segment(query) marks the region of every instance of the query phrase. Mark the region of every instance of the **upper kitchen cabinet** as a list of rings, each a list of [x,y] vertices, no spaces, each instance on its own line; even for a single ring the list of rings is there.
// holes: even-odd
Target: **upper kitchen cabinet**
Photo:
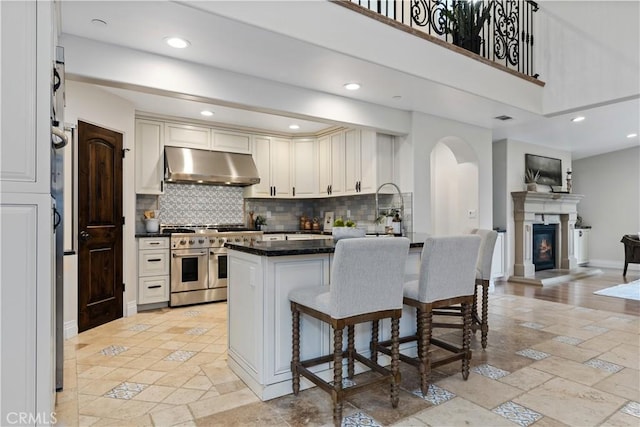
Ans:
[[[141,194],[163,194],[164,150],[164,123],[157,121],[138,119],[136,120],[135,153],[135,177],[136,193]]]
[[[186,124],[172,123],[165,123],[165,145],[188,148],[203,149],[207,150],[210,149],[211,129],[209,128]]]
[[[318,141],[318,195],[332,195],[336,196],[345,194],[345,144],[344,131],[321,137]]]
[[[213,130],[211,145],[212,150],[247,154],[251,154],[251,136],[247,134],[238,133],[227,131],[223,131]]]
[[[39,6],[39,2],[1,2],[1,23],[2,53],[0,89],[1,135],[0,177],[3,192],[32,193],[49,193],[51,188],[50,162],[51,130],[50,112],[52,101],[51,97],[53,58],[53,46],[50,21],[39,21],[50,18],[40,16],[49,5]]]
[[[383,134],[378,134],[372,131],[362,130],[360,144],[360,180],[358,184],[358,193],[375,193],[381,184],[394,181],[393,167],[394,161],[394,141],[392,136]]]
[[[313,197],[317,195],[317,190],[318,186],[317,182],[318,178],[317,170],[318,166],[317,155],[317,139],[294,139],[291,144],[292,158],[292,162],[293,196],[298,198]]]
[[[269,197],[289,198],[293,195],[291,175],[291,140],[276,137],[254,136],[253,141],[253,155],[260,178],[260,183],[247,187],[245,191],[245,197],[254,197],[258,198]]]

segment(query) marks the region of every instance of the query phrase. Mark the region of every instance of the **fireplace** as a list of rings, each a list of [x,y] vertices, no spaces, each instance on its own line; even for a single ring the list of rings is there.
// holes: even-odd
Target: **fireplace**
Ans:
[[[532,250],[533,256],[533,263],[535,267],[535,271],[554,269],[556,268],[556,247],[557,243],[556,236],[556,230],[557,228],[555,224],[533,224],[533,246]]]
[[[554,265],[541,267],[543,268],[571,270],[577,267],[573,244],[573,231],[577,213],[577,205],[583,197],[582,195],[566,193],[525,192],[512,192],[514,223],[513,275],[510,280],[526,279],[530,280],[535,277],[536,271],[541,269],[534,262],[534,226],[541,225],[551,225],[554,229],[555,237],[547,236],[544,245],[545,253],[538,253],[546,258],[548,249],[552,251],[551,259]],[[546,247],[551,244],[551,248]],[[542,241],[537,244],[541,245]]]

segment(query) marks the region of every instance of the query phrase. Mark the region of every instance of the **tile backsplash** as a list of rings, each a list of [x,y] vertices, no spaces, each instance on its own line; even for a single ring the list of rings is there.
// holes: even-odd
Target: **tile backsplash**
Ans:
[[[243,188],[239,187],[170,183],[165,183],[165,192],[158,197],[161,223],[172,224],[240,224],[245,222],[243,216]]]
[[[364,227],[369,232],[381,231],[376,223],[375,206],[375,195],[371,194],[312,199],[243,199],[243,187],[165,183],[165,193],[159,196],[147,195],[136,195],[136,233],[144,232],[143,211],[148,210],[158,210],[161,224],[248,224],[249,212],[254,212],[254,218],[259,215],[268,217],[266,231],[294,231],[299,229],[299,219],[302,215],[319,218],[322,223],[324,212],[331,211],[337,217],[350,218],[356,221],[359,227]],[[404,213],[403,226],[406,232],[412,232],[412,193],[403,193]],[[379,194],[379,206],[400,206],[399,195]]]

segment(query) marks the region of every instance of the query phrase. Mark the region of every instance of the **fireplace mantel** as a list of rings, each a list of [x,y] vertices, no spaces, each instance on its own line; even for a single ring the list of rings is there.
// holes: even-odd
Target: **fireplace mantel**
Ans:
[[[584,196],[570,193],[550,193],[521,191],[522,192],[512,192],[515,228],[514,233],[515,246],[514,277],[533,277],[535,273],[535,267],[532,260],[533,242],[533,223],[558,224],[558,238],[556,244],[558,258],[555,263],[563,269],[573,269],[578,265],[574,254],[573,231],[577,215],[577,205]]]

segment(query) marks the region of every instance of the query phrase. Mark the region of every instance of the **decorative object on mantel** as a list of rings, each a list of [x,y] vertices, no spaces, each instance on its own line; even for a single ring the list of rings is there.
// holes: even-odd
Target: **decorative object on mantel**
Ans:
[[[537,191],[537,182],[539,178],[540,174],[538,170],[534,173],[532,169],[527,169],[525,172],[525,182],[527,186],[527,191]]]
[[[566,180],[566,184],[567,192],[570,193],[571,193],[572,185],[572,172],[570,168],[568,168],[566,173],[567,175]]]
[[[530,154],[525,154],[525,171],[531,170],[539,173],[538,179],[536,180],[537,184],[543,185],[560,187],[563,185],[562,178],[562,163],[560,159],[551,158],[547,157]]]

